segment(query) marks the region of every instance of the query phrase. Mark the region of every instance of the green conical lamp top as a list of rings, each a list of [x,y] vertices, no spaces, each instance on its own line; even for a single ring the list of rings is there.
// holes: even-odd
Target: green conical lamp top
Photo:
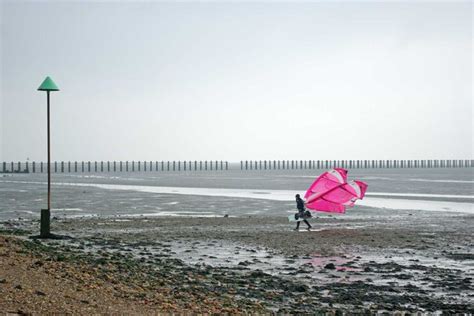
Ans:
[[[59,89],[52,79],[48,76],[46,78],[37,90],[40,91],[59,91]]]

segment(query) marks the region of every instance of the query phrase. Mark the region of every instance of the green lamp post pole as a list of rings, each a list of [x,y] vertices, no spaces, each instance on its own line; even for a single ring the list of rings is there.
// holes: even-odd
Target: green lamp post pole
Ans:
[[[51,236],[50,229],[51,205],[51,172],[50,168],[51,162],[50,139],[50,91],[59,91],[59,89],[50,77],[46,77],[46,78],[43,82],[38,89],[38,91],[47,91],[47,150],[48,160],[47,164],[48,182],[48,203],[47,209],[41,209],[40,232],[40,237],[47,238]]]

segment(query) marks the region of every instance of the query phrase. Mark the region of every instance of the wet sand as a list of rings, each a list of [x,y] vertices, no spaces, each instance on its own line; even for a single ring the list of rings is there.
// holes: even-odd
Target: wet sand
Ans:
[[[203,293],[215,293],[218,299],[231,297],[244,312],[244,307],[256,311],[261,307],[270,312],[306,313],[344,311],[348,312],[407,311],[458,313],[474,313],[473,279],[474,273],[473,233],[474,216],[462,214],[455,216],[432,212],[380,212],[377,216],[333,217],[312,218],[313,230],[308,232],[302,223],[300,232],[293,231],[294,223],[288,223],[287,218],[254,216],[218,218],[180,217],[123,217],[58,219],[53,222],[53,232],[71,236],[71,240],[55,241],[40,241],[44,245],[65,253],[81,253],[98,260],[128,262],[159,271],[164,267],[178,284],[170,285],[176,291],[199,291]],[[35,231],[37,223],[26,220],[2,222],[3,230],[10,233],[16,231],[27,235]],[[186,275],[189,271],[205,276],[196,287],[190,285]],[[248,302],[259,303],[253,306]]]

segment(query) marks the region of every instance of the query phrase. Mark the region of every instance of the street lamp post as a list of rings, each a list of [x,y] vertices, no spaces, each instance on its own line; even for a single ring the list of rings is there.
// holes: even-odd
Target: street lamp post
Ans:
[[[40,233],[40,237],[47,238],[51,236],[50,229],[51,205],[51,172],[50,168],[51,162],[50,139],[50,91],[59,91],[59,89],[52,79],[48,76],[43,82],[37,90],[40,91],[47,91],[47,152],[48,160],[47,164],[48,182],[48,190],[47,209],[41,209]]]

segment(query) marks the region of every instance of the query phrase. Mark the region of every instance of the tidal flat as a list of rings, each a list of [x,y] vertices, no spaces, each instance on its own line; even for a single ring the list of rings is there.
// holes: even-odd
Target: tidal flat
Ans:
[[[368,182],[368,195],[345,214],[334,215],[316,212],[311,220],[312,230],[293,231],[295,224],[286,218],[295,212],[294,193],[303,193],[321,171],[313,170],[261,172],[155,173],[101,173],[53,174],[52,232],[69,238],[61,240],[30,239],[39,232],[39,210],[45,202],[46,183],[43,174],[11,174],[0,177],[0,231],[2,236],[0,263],[0,309],[16,313],[135,313],[152,314],[157,312],[224,313],[296,313],[311,314],[409,312],[473,314],[474,310],[473,280],[474,276],[474,221],[472,168],[466,169],[395,169],[351,170],[348,176]]]
[[[79,261],[92,267],[108,267],[106,275],[111,274],[119,285],[136,284],[138,275],[146,285],[138,296],[124,294],[118,299],[123,302],[128,300],[163,311],[303,313],[334,313],[338,311],[352,313],[395,311],[445,313],[474,313],[473,277],[474,273],[473,234],[474,216],[465,214],[458,215],[424,212],[407,212],[399,213],[382,212],[379,216],[339,217],[321,217],[312,219],[313,231],[292,231],[293,226],[283,218],[255,216],[211,218],[201,217],[124,217],[55,219],[53,228],[56,233],[72,237],[64,240],[30,240],[27,236],[34,233],[37,223],[31,220],[2,222],[4,232],[22,232],[24,243],[33,243],[52,251],[63,260]],[[168,293],[172,308],[153,298],[156,293]],[[202,305],[206,297],[216,301],[216,305]],[[153,308],[142,311],[153,312]]]

